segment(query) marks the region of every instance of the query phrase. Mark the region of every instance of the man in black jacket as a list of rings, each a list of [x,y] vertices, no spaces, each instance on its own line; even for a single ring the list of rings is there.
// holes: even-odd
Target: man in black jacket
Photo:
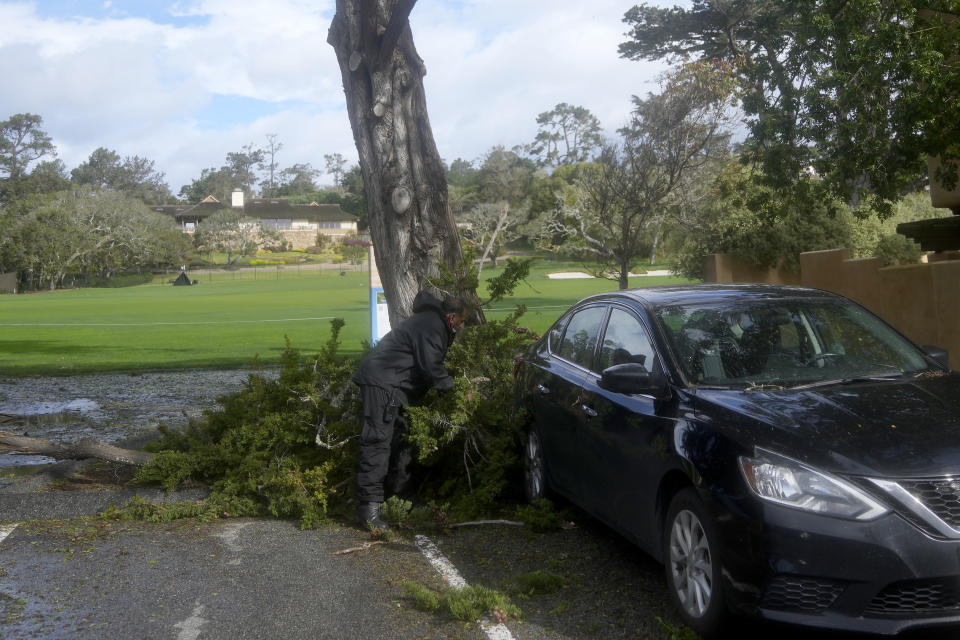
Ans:
[[[410,451],[401,441],[406,427],[400,412],[401,407],[416,404],[431,387],[445,392],[453,389],[453,381],[443,364],[446,353],[465,317],[465,304],[460,299],[447,299],[442,302],[427,291],[420,291],[415,298],[412,307],[414,313],[389,332],[363,361],[351,380],[360,386],[363,406],[356,484],[356,497],[359,502],[357,518],[362,527],[383,529],[389,526],[380,518],[380,506],[384,499],[384,485],[389,472],[392,492],[398,493],[409,479],[407,467],[411,460]]]

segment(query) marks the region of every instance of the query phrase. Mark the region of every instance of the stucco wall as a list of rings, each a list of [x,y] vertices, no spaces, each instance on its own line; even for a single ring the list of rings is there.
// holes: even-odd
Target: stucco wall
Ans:
[[[728,254],[715,254],[709,257],[705,263],[704,278],[705,282],[756,282],[786,284],[800,284],[800,275],[783,266],[764,268],[757,267]]]
[[[877,258],[850,259],[848,249],[834,249],[800,254],[801,273],[784,279],[778,270],[759,271],[728,255],[710,255],[705,262],[705,282],[762,282],[776,284],[798,284],[835,292],[855,300],[889,322],[917,343],[938,346],[949,350],[951,367],[960,370],[960,258],[915,265],[883,267]]]

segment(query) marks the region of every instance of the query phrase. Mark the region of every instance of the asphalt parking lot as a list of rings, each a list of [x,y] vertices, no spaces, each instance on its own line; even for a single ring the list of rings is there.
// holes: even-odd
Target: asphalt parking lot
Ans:
[[[479,525],[428,535],[468,582],[509,591],[514,577],[539,570],[563,578],[551,593],[514,596],[523,614],[491,632],[445,615],[418,611],[401,584],[407,580],[441,591],[445,582],[410,535],[362,549],[371,536],[345,524],[301,532],[294,522],[265,519],[225,519],[207,523],[184,520],[166,524],[107,521],[94,516],[111,504],[125,504],[136,492],[126,489],[64,490],[63,478],[83,466],[61,463],[61,469],[0,490],[0,594],[0,636],[7,638],[317,638],[588,638],[669,638],[672,634],[656,618],[671,619],[662,594],[662,580],[655,564],[608,532],[614,546],[593,531],[576,527],[541,535],[510,525]],[[149,499],[197,499],[201,493],[172,495],[140,490]]]
[[[370,535],[344,523],[302,532],[295,522],[267,519],[229,518],[202,524],[188,519],[170,523],[118,522],[92,517],[111,504],[125,504],[134,491],[100,486],[89,490],[65,490],[61,479],[41,476],[0,489],[0,638],[174,638],[178,640],[258,638],[384,639],[435,638],[494,640],[693,638],[680,624],[666,602],[661,566],[614,533],[588,517],[574,513],[573,527],[542,533],[511,525],[487,524],[426,534],[465,581],[510,593],[523,614],[498,625],[460,622],[449,615],[419,611],[403,586],[405,580],[440,591],[446,583],[408,531],[392,542],[372,545]],[[810,638],[812,631],[749,622],[736,632],[738,637]],[[523,593],[518,579],[538,572],[557,577],[553,590]],[[911,634],[910,638],[956,638],[957,629]],[[195,499],[201,494],[168,495],[146,492],[150,499]],[[860,637],[817,632],[818,640]],[[66,464],[60,476],[76,469]]]

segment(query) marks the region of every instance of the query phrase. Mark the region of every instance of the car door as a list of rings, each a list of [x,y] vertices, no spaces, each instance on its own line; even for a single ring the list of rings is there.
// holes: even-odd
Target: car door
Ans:
[[[611,310],[594,370],[584,377],[581,404],[580,450],[583,461],[582,486],[583,500],[597,516],[624,532],[634,536],[640,541],[652,543],[655,532],[654,513],[657,484],[669,462],[670,439],[675,419],[663,414],[663,404],[646,395],[616,393],[599,387],[600,373],[607,367],[628,362],[638,363],[652,371],[661,371],[661,363],[640,316],[627,308],[614,305]]]
[[[553,488],[575,501],[579,501],[580,491],[581,456],[579,452],[578,433],[580,418],[580,399],[583,380],[593,363],[597,342],[606,312],[606,307],[594,305],[572,311],[561,332],[550,333],[549,356],[544,359],[541,369],[535,373],[531,383],[535,419],[543,448],[549,482]]]

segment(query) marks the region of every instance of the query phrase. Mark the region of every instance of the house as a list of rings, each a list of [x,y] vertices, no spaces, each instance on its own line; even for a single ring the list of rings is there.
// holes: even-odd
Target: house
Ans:
[[[263,227],[275,230],[287,241],[288,246],[295,249],[306,248],[315,245],[318,234],[322,234],[334,241],[340,241],[348,234],[356,235],[358,217],[342,210],[339,204],[320,204],[313,202],[308,205],[290,204],[288,198],[253,198],[246,200],[241,190],[233,190],[230,206],[225,205],[211,195],[196,205],[163,205],[150,207],[155,211],[173,216],[184,233],[193,233],[202,220],[221,210],[242,210],[245,216],[258,220]]]

